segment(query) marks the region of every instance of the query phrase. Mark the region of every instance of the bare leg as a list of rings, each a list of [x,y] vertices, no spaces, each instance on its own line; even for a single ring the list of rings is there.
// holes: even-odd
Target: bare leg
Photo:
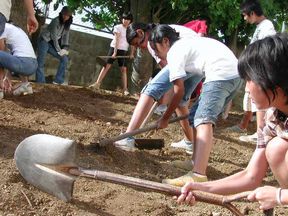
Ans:
[[[245,111],[242,118],[241,123],[240,121],[239,127],[242,129],[247,129],[248,126],[250,121],[251,121],[251,120],[253,116],[253,112],[249,111]]]
[[[212,125],[213,124],[210,123],[206,124],[202,124],[196,127],[196,142],[194,155],[194,166],[193,171],[200,174],[205,175],[206,175],[206,171],[208,164],[210,153],[212,149],[213,145],[213,130]]]
[[[127,83],[127,67],[124,66],[120,68],[121,72],[122,83],[123,91],[127,91],[128,88],[126,87],[128,86]]]
[[[143,94],[142,93],[135,108],[131,119],[127,128],[126,132],[130,132],[136,129],[138,129],[144,120],[152,106],[154,101],[153,98],[147,95]]]
[[[96,84],[100,85],[102,81],[105,77],[108,71],[111,67],[112,65],[111,64],[107,64],[106,66],[102,68],[97,79]]]
[[[186,140],[188,140],[192,142],[194,142],[193,131],[193,130],[190,125],[188,119],[183,119],[185,120],[181,120],[180,123],[181,126],[185,135]],[[189,110],[187,106],[183,107],[178,107],[176,110],[177,117],[178,116],[182,116],[187,115],[189,114]]]
[[[278,137],[272,139],[268,144],[265,151],[267,160],[272,171],[275,177],[279,183],[282,188],[287,188],[288,186],[288,142],[285,140]]]
[[[170,90],[165,93],[162,97],[159,102],[159,104],[168,105],[170,102],[172,98],[174,92],[172,87]]]

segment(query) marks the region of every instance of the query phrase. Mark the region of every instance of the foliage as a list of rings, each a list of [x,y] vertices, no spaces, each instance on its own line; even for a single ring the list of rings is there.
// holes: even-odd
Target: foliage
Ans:
[[[244,0],[146,0],[151,1],[152,9],[151,7],[152,20],[153,22],[170,23],[177,23],[182,24],[194,19],[205,19],[209,27],[209,35],[219,39],[229,44],[236,36],[238,42],[246,44],[248,43],[249,38],[254,30],[255,26],[247,25],[244,21],[239,9],[240,4]],[[97,29],[101,29],[105,28],[111,31],[113,26],[118,23],[122,13],[129,10],[131,0],[57,0],[57,3],[64,3],[75,9],[79,13],[85,11],[87,14],[83,17],[83,21],[92,21]],[[280,30],[283,21],[288,21],[288,1],[278,0],[260,0],[266,16],[273,21],[277,29]]]

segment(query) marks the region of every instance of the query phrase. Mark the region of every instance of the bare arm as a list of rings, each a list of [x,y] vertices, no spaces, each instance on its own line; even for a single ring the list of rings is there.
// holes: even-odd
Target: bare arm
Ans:
[[[174,94],[171,100],[171,102],[166,111],[161,118],[158,123],[158,128],[166,128],[168,125],[169,118],[170,118],[175,110],[178,106],[180,102],[183,97],[185,89],[184,85],[184,81],[182,79],[178,79],[174,81],[173,80],[174,87],[173,85]]]
[[[38,22],[36,18],[34,13],[33,0],[23,0],[24,2],[27,13],[27,29],[29,34],[35,33],[38,28]]]
[[[117,51],[119,43],[119,41],[120,33],[115,32],[114,35],[115,33],[115,43],[114,52],[112,56],[112,57],[116,57],[117,55]]]
[[[246,169],[225,178],[213,181],[202,183],[189,183],[185,185],[182,189],[182,194],[178,198],[178,202],[180,203],[184,202],[194,204],[194,200],[193,193],[189,192],[192,190],[200,190],[213,193],[226,195],[227,194],[232,194],[240,192],[254,189],[260,185],[265,175],[268,168],[268,165],[265,154],[265,148],[261,149],[256,149]]]

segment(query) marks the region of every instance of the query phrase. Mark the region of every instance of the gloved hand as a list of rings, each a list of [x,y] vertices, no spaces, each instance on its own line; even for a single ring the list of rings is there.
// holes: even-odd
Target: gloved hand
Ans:
[[[69,51],[65,49],[62,49],[57,53],[61,56],[68,55],[69,53]]]

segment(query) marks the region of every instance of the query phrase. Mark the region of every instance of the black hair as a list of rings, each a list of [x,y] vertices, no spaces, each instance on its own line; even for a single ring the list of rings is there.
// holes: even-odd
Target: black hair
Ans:
[[[64,28],[65,30],[69,30],[72,23],[73,23],[73,19],[72,12],[68,7],[69,6],[64,6],[59,14],[58,18],[59,17],[60,24],[63,25],[64,23]],[[64,22],[63,17],[63,15],[68,15],[70,16],[68,20]]]
[[[124,12],[122,16],[123,19],[130,20],[130,22],[133,22],[133,14],[132,16],[131,12]]]
[[[241,13],[243,14],[243,13],[248,15],[249,17],[253,12],[258,16],[262,16],[264,14],[260,3],[258,0],[247,0],[243,2],[240,6]]]
[[[153,29],[149,37],[149,43],[150,41],[155,48],[155,46],[156,43],[160,43],[162,42],[164,38],[168,38],[168,39],[170,43],[170,48],[174,43],[174,42],[178,40],[179,38],[179,33],[174,29],[168,25],[164,24],[159,24]]]
[[[238,69],[240,77],[248,81],[252,81],[261,87],[269,100],[267,91],[271,90],[273,94],[273,101],[276,95],[276,88],[279,87],[283,90],[286,96],[288,96],[288,34],[286,33],[276,34],[276,35],[267,37],[261,40],[256,41],[248,46],[243,52],[240,57],[238,63]],[[288,104],[288,100],[287,98],[286,104]],[[271,103],[270,99],[268,103]]]
[[[132,40],[136,37],[137,37],[137,30],[141,29],[145,34],[145,32],[149,32],[157,25],[153,23],[148,24],[140,23],[132,23],[127,27],[126,34],[126,39],[129,44],[131,44]]]

